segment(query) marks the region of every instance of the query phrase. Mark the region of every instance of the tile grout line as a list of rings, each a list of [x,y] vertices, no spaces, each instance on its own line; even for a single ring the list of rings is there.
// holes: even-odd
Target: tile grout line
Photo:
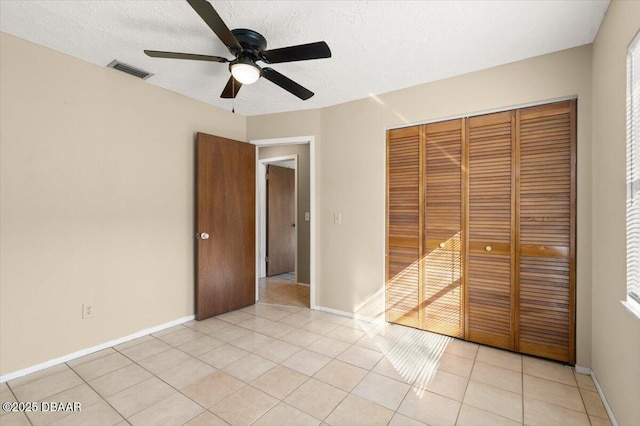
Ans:
[[[107,399],[107,398],[102,395],[87,381],[81,376],[67,363],[68,368],[70,369],[91,389],[108,405],[128,424],[131,425],[127,418],[114,407]],[[111,347],[115,352],[130,360],[133,364],[137,365],[142,368],[144,367],[138,365],[138,364],[122,353],[114,347]],[[129,365],[119,368],[103,375],[97,377],[91,380],[97,379],[113,372],[118,371],[129,366]],[[130,389],[128,388],[135,386],[136,384],[128,387],[122,390]],[[83,363],[78,365],[79,366],[87,363]],[[139,346],[135,345],[131,347]],[[101,358],[97,358],[97,360]]]
[[[299,411],[304,413],[316,419],[316,418],[309,413],[307,413],[300,409],[285,402],[284,398],[282,399],[276,397],[262,390],[257,388],[249,383],[246,383],[245,386],[250,386],[259,391],[265,393],[270,396],[278,400],[278,402],[272,407],[267,410],[251,423],[252,425],[259,420],[272,410],[276,406],[281,402],[298,410]],[[308,378],[289,393],[285,397],[285,398],[289,396],[310,380],[312,377],[308,375]],[[237,391],[231,394],[220,401],[220,402],[232,395],[236,393]],[[265,375],[268,371],[264,373]],[[237,389],[239,390],[243,388]]]
[[[316,420],[317,418],[309,413],[302,410],[301,409],[291,405],[286,402],[285,399],[286,398],[292,394],[306,383],[310,381],[310,379],[314,378],[316,380],[321,382],[322,383],[335,388],[342,391],[342,389],[337,388],[334,386],[330,384],[324,382],[314,377],[316,373],[317,375],[317,371],[313,376],[307,376],[305,373],[299,372],[300,373],[308,377],[307,378],[307,379],[286,395],[284,399],[279,399],[275,397],[274,398],[278,399],[278,401],[283,403],[294,408],[299,411],[312,417]],[[328,337],[325,333],[325,335],[321,335],[322,337],[313,342],[312,342],[308,345],[303,347],[299,347],[300,349],[283,360],[280,362],[276,364],[284,367],[282,368],[290,368],[281,364],[291,358],[301,351],[304,350],[308,350],[323,356],[328,356],[324,354],[314,351],[310,349],[307,349],[310,345],[323,338]],[[284,343],[290,344],[294,346],[297,346],[283,340],[280,340],[280,338],[285,336],[291,333],[295,330],[293,330],[278,338],[274,338],[274,340]],[[245,383],[245,386],[250,386],[258,391],[266,393],[268,395],[273,397],[274,396],[257,388],[250,383]],[[337,357],[341,355],[343,353],[350,347],[356,344],[354,343],[342,351],[332,358],[332,360],[337,360]],[[270,411],[270,410],[274,408],[272,407],[264,413],[257,419],[252,422],[252,424],[256,422]],[[255,379],[253,380],[255,380],[260,377],[272,370],[275,366],[270,369],[266,371]],[[298,330],[306,331],[312,333],[311,331],[305,330],[300,327],[295,327],[295,329]],[[343,402],[350,393],[351,392],[347,392],[347,395],[338,404],[339,405]],[[229,397],[237,392],[237,391],[236,391],[224,398],[223,400]],[[231,341],[227,343],[236,347],[238,346],[233,345]],[[333,412],[333,410],[325,417],[325,419]],[[318,419],[323,423],[324,419]],[[255,350],[254,352],[250,352],[250,354],[255,354]],[[311,322],[317,319],[312,319],[312,320],[308,322]],[[318,372],[324,368],[324,366],[318,371]],[[233,341],[238,340],[237,338]],[[240,391],[238,390],[243,389],[241,388],[237,390]],[[337,404],[335,408],[334,409],[337,408]],[[318,333],[313,333],[316,334],[320,334]],[[292,371],[296,371],[298,370],[294,370]],[[273,406],[277,405],[279,404],[276,404]],[[255,332],[259,333],[258,331]]]
[[[575,413],[585,414],[590,417],[586,409],[586,405],[583,398],[579,387],[576,382],[576,388],[579,394],[585,410],[584,412],[580,411],[561,405],[555,403],[551,401],[547,401],[531,396],[530,398],[536,401],[548,404],[568,410],[569,410]],[[572,386],[562,382],[559,382],[555,380],[547,379],[543,377],[535,376],[528,374],[523,374],[523,387],[524,385],[524,375],[538,379],[547,381],[557,385],[562,385],[572,387]],[[603,417],[595,416],[594,417],[602,418]],[[523,397],[524,399],[524,392]]]
[[[146,371],[150,373],[151,375],[167,385],[176,391],[181,395],[187,398],[194,403],[199,406],[205,411],[208,411],[206,407],[204,407],[196,401],[192,399],[187,395],[186,395],[179,389],[170,384],[153,372],[149,370],[118,350],[114,348],[120,354],[128,359],[134,364]],[[169,398],[172,395],[170,395],[151,405],[131,414],[129,417],[126,417],[116,409],[116,413],[117,412],[130,424],[128,419],[138,414],[152,406]],[[124,389],[119,391],[118,393],[137,385],[147,380],[151,379],[151,377],[135,384]],[[139,361],[152,357],[170,350],[171,349],[167,349],[158,353],[142,359]],[[198,414],[185,422],[186,423],[196,417],[202,413],[198,413]],[[178,349],[176,347],[167,343],[172,348]],[[154,338],[161,341],[158,337],[152,336]],[[135,345],[131,347],[139,346]],[[184,351],[180,351],[184,353]],[[165,343],[167,342],[162,341]],[[196,359],[195,357],[192,358]],[[170,334],[172,333],[167,333]],[[116,371],[118,370],[113,370]],[[105,399],[106,402],[106,398]]]
[[[351,363],[339,360],[338,357],[352,347],[355,346],[366,349],[368,349],[356,344],[360,339],[360,338],[351,344],[346,348],[335,356],[331,357],[331,361],[330,361],[321,368],[312,376],[308,376],[308,379],[297,387],[292,391],[285,396],[285,398],[292,394],[311,379],[313,379],[336,389],[347,393],[344,397],[323,419],[320,419],[323,423],[335,410],[349,395],[352,395],[352,391],[359,385],[369,373],[373,372],[373,370],[380,360],[384,358],[384,354],[370,369],[366,370],[367,372],[351,389],[350,391],[345,391],[321,380],[315,377],[317,373],[323,369],[327,365],[332,361],[337,361],[342,362],[346,364],[360,368],[363,368]],[[319,353],[307,348],[312,344],[316,342],[314,341],[300,350],[308,350],[317,353]],[[294,406],[292,406],[296,409],[314,418],[314,416]],[[381,406],[381,405],[367,399],[363,398],[367,401],[386,409],[386,407]],[[280,402],[289,405],[284,399],[280,399]],[[263,413],[264,414],[258,418],[261,418],[270,411],[269,409],[267,412]],[[289,357],[282,361],[283,362],[290,358],[296,354],[293,354]],[[326,337],[329,338],[326,334],[322,335],[322,338]],[[311,321],[317,320],[321,320],[321,318],[316,318]],[[304,331],[308,331],[301,328],[297,328]],[[327,356],[327,355],[320,353],[320,355]],[[367,336],[365,332],[365,336],[361,336],[361,338]],[[289,367],[283,366],[285,369]],[[329,332],[329,333],[335,329],[336,327]],[[282,363],[277,364],[282,366]],[[340,340],[340,342],[347,343]],[[268,371],[264,373],[266,375]],[[283,343],[288,343],[287,341]],[[253,387],[250,383],[249,385]],[[314,333],[311,330],[310,332]],[[258,421],[259,419],[255,420]],[[318,334],[320,333],[315,333]],[[278,340],[280,339],[275,339]],[[297,353],[300,351],[296,352]],[[356,396],[358,395],[353,395]]]
[[[400,402],[394,411],[394,413],[391,418],[387,424],[388,425],[392,421],[396,414],[402,415],[405,416],[403,414],[398,412],[399,408],[401,407],[409,393],[413,390],[415,382],[417,378],[412,381]],[[384,356],[383,359],[387,359]],[[406,416],[407,417],[411,418],[412,417]]]
[[[423,371],[421,370],[420,370],[416,376],[409,385],[409,389],[408,390],[405,394],[400,403],[396,409],[394,413],[394,417],[396,413],[397,414],[405,416],[416,421],[417,421],[421,422],[419,420],[409,416],[401,413],[398,411],[399,409],[405,401],[407,397],[411,391],[415,391],[415,389],[420,389],[425,391],[426,392],[430,392],[426,389],[423,389],[417,386],[416,383],[420,375],[419,372]],[[440,358],[444,353],[444,348],[442,352],[440,355]],[[390,423],[393,418],[393,415],[392,418],[389,422]]]
[[[525,425],[525,416],[524,412],[525,410],[524,408],[525,404],[524,383],[524,358],[525,357],[521,356],[521,375],[520,373],[521,379],[521,385],[522,405],[522,422],[521,424]]]
[[[15,394],[13,389],[9,384],[7,381],[7,387],[16,401],[19,402],[20,402]],[[34,426],[33,423],[29,417],[26,413],[22,413],[23,415],[27,420],[31,426]]]
[[[460,406],[456,417],[455,424],[457,424],[459,420],[459,417],[463,407],[465,398],[471,379],[472,374],[476,364],[477,358],[479,351],[479,345],[476,349],[475,356],[474,356],[471,370],[469,373],[469,377],[467,378],[467,382],[465,388],[465,390],[462,396],[462,400],[460,402]]]
[[[65,362],[68,368],[72,371],[94,392],[110,407],[123,419],[129,423],[123,415],[117,410],[101,395],[81,376],[70,366]],[[99,403],[99,401],[95,403],[88,406],[90,407]],[[117,424],[117,423],[113,423],[113,425]],[[62,418],[66,417],[68,416],[62,416],[64,417]],[[69,415],[71,414],[70,412]],[[120,421],[117,422],[119,423]]]
[[[587,409],[587,406],[580,387],[578,382],[575,376],[575,369],[573,369],[572,373],[573,377],[576,382],[577,389],[581,399],[585,412],[586,415],[590,425],[594,425],[591,419],[591,415],[589,413]]]
[[[59,393],[65,392],[76,388],[86,384],[91,390],[95,392],[98,397],[105,402],[118,413],[122,419],[126,419],[103,397],[81,376],[69,365],[68,361],[58,365],[64,365],[80,379],[82,383],[72,386],[68,388],[55,393],[56,394],[45,396],[45,399],[56,395]],[[19,401],[14,392],[12,387],[7,382],[7,387],[9,388],[17,402]],[[70,416],[73,413],[69,412],[67,414],[53,421],[56,422],[61,420],[66,417]],[[24,415],[32,426],[33,426],[33,422],[30,417],[26,413]],[[58,374],[65,371],[60,372],[45,376],[37,380],[40,380],[49,377],[54,374]],[[87,408],[97,404],[101,401],[99,400],[94,403],[87,406]],[[26,386],[36,381],[30,382],[20,386],[17,386],[16,389],[22,386]],[[105,355],[104,357],[100,357],[88,362],[91,362],[105,357],[109,355]],[[45,401],[42,398],[39,402]],[[52,422],[48,422],[47,425],[51,424]],[[86,363],[82,363],[81,365]],[[116,371],[120,369],[115,370]]]
[[[181,391],[165,381],[156,374],[141,365],[136,361],[132,359],[115,347],[111,347],[115,352],[128,359],[132,363],[111,371],[100,376],[94,377],[91,381],[113,373],[128,367],[131,365],[135,365],[146,371],[153,376],[132,385],[122,389],[117,392],[118,393],[131,388],[141,383],[154,377],[166,384],[178,392],[182,394]],[[70,370],[71,370],[103,400],[117,412],[128,423],[127,418],[108,402],[107,397],[102,395],[87,381],[75,371],[73,367],[65,363]],[[152,338],[167,344],[171,347],[171,348],[164,350],[145,358],[138,361],[140,361],[160,354],[166,352],[172,348],[179,350],[178,348],[165,342],[161,339],[151,334],[149,334]],[[139,344],[127,347],[126,350],[143,344],[147,342],[140,342]],[[133,414],[130,417],[137,414],[147,408],[147,407]],[[89,362],[95,361],[105,357],[101,357]],[[87,363],[83,363],[78,365],[79,366]],[[188,396],[184,395],[190,399]],[[201,406],[202,408],[207,409]],[[187,352],[181,351],[185,353]],[[173,333],[166,333],[171,334]]]
[[[309,379],[308,379],[294,390],[287,395],[287,397],[292,394],[298,389],[305,383],[306,383],[312,378],[314,378],[315,380],[339,390],[343,391],[342,390],[330,384],[316,378],[315,378],[315,374],[316,374],[329,364],[332,361],[330,361],[326,364],[316,372],[313,376],[309,376]],[[333,412],[346,398],[351,392],[349,391],[341,401],[322,419],[319,420],[324,423],[325,421]],[[323,338],[328,336],[325,334],[319,339],[302,348],[319,354],[328,357],[327,355],[316,352],[310,349],[307,349],[310,345]],[[337,357],[344,353],[345,351],[355,344],[356,343],[351,343],[350,346],[349,346],[332,358],[332,360],[337,360]],[[293,408],[295,408],[314,418],[316,418],[314,416],[296,407]],[[290,358],[294,356],[296,354],[292,354],[288,359],[283,360],[283,362]],[[344,341],[337,339],[333,339],[344,343],[348,343],[346,342],[342,342]],[[337,328],[337,327],[333,328],[329,333]],[[286,403],[283,398],[282,402]],[[347,364],[352,365],[354,364],[347,363]],[[287,369],[289,367],[283,366]],[[302,328],[297,329],[302,330]],[[297,353],[301,351],[296,352]],[[314,320],[313,318],[312,321]],[[283,337],[285,336],[280,336]],[[287,343],[289,342],[284,342]],[[280,365],[282,364],[281,362]]]

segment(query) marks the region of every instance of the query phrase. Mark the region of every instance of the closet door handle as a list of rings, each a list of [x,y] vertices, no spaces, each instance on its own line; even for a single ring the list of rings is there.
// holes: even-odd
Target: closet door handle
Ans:
[[[445,244],[446,243],[443,242],[439,243],[439,247],[442,248],[446,247],[445,246]]]
[[[492,251],[492,247],[490,245],[486,245],[488,246],[485,246],[485,251],[490,252]]]

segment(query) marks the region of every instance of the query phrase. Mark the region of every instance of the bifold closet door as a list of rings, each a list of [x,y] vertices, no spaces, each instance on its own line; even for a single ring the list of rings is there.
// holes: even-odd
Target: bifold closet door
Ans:
[[[387,140],[387,189],[386,316],[389,321],[514,351],[569,362],[575,362],[576,111],[576,100],[388,131]]]
[[[420,281],[419,277],[420,241],[420,131],[420,125],[408,128],[389,130],[387,138],[387,228],[386,265],[386,321],[415,327],[419,327],[419,310],[420,300],[419,295]]]
[[[467,118],[468,164],[468,247],[466,259],[467,283],[466,335],[468,340],[508,349],[514,349],[513,327],[514,321],[513,263],[512,259],[514,214],[514,184],[513,175],[514,163],[512,145],[515,122],[515,112],[509,111]]]
[[[421,308],[421,328],[427,330],[461,338],[464,334],[462,287],[462,217],[462,163],[464,132],[463,119],[449,121],[424,125],[423,130],[424,134],[423,163],[423,240]]]
[[[515,144],[519,146],[520,165],[519,218],[519,270],[516,351],[569,362],[575,362],[575,192],[576,177],[575,156],[575,100],[519,110],[516,117],[519,137]]]

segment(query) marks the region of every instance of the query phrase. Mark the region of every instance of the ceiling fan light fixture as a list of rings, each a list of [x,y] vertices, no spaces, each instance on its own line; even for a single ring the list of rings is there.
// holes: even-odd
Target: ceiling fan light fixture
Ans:
[[[239,82],[243,84],[251,84],[256,82],[260,77],[261,72],[258,66],[252,62],[247,60],[239,60],[231,64],[230,67],[231,73],[235,79]]]

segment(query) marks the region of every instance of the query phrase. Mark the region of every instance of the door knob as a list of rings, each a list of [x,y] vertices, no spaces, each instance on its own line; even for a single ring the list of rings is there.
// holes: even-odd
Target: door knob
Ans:
[[[209,238],[209,234],[204,232],[202,233],[200,233],[199,236],[200,239],[205,240]]]
[[[442,248],[446,247],[445,246],[445,244],[446,243],[443,242],[439,243],[439,247]]]
[[[488,244],[485,248],[485,251],[489,252],[492,251],[492,247],[489,245]]]

